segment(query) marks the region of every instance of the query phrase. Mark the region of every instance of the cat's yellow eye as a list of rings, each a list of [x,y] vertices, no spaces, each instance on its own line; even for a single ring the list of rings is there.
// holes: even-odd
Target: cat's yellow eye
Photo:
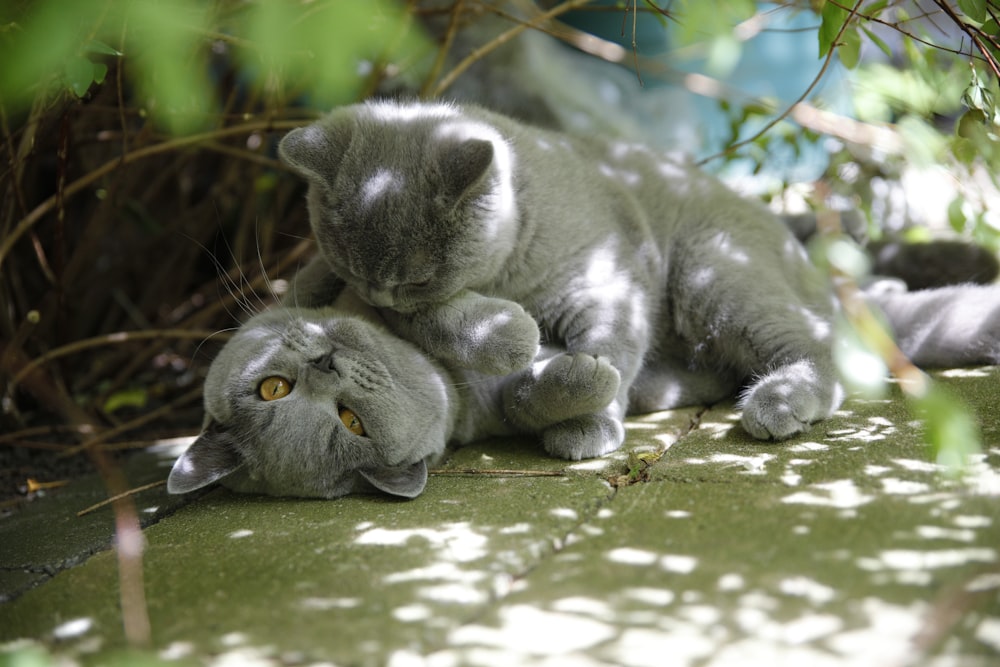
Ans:
[[[292,385],[290,381],[280,376],[272,376],[263,380],[258,389],[259,396],[266,401],[270,401],[280,399],[286,397],[292,391]]]
[[[339,415],[342,422],[348,430],[357,435],[361,436],[365,436],[365,431],[361,421],[353,411],[345,407],[341,406],[339,409]]]

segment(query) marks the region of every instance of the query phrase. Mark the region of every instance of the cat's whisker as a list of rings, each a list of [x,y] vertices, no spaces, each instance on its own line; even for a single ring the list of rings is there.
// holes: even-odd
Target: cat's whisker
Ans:
[[[262,256],[259,238],[259,222],[255,226],[255,238],[258,240],[255,246],[259,268],[260,268],[261,276],[269,295],[274,302],[280,302],[280,295],[275,291],[274,286],[268,275],[267,269]],[[258,295],[258,300],[262,308],[266,308],[267,304]]]
[[[202,243],[189,235],[182,234],[202,250],[212,263],[216,271],[218,279],[217,285],[225,286],[225,293],[246,313],[250,316],[255,314],[252,308],[248,308],[245,295],[229,275],[217,254]],[[222,292],[218,292],[217,296],[230,318],[239,322],[241,318],[236,316],[229,308]],[[227,243],[227,247],[235,264],[235,258]]]
[[[230,327],[228,328],[224,328],[217,331],[201,340],[194,349],[191,355],[191,362],[195,359],[203,346],[209,342],[213,338],[221,334],[230,333],[239,331],[239,327]]]

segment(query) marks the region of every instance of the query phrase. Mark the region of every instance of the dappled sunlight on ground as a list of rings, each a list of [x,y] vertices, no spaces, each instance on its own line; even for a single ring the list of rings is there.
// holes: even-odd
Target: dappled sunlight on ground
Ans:
[[[922,427],[897,399],[849,400],[835,416],[787,443],[758,442],[743,431],[731,404],[629,417],[626,447],[602,459],[574,463],[549,458],[530,440],[494,440],[459,449],[432,474],[423,496],[407,502],[376,496],[352,496],[332,502],[253,497],[214,490],[146,530],[146,591],[161,660],[197,659],[204,665],[383,664],[393,667],[459,667],[482,665],[644,665],[741,666],[769,662],[800,665],[903,665],[914,656],[932,665],[992,665],[1000,652],[1000,524],[995,504],[1000,493],[1000,427],[984,416],[985,452],[974,457],[963,476],[947,475],[921,444]],[[121,642],[113,555],[105,552],[0,608],[1,632],[39,636],[69,655],[107,651]],[[949,375],[950,384],[979,383],[987,393],[970,392],[979,415],[992,411],[995,371]],[[140,496],[140,508],[163,506],[163,497]]]

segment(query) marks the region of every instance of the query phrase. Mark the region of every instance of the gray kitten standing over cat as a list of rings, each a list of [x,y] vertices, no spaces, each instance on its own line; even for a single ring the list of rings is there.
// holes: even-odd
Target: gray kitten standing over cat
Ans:
[[[547,428],[541,437],[548,453],[570,459],[598,456],[619,447],[624,437],[624,413],[714,402],[742,388],[742,426],[758,439],[786,439],[831,414],[844,399],[831,352],[834,304],[826,279],[808,262],[801,244],[760,204],[740,197],[680,156],[658,153],[640,145],[577,138],[534,128],[476,107],[441,104],[376,102],[338,109],[311,126],[292,131],[280,142],[281,157],[309,180],[308,204],[323,263],[371,304],[397,312],[403,322],[429,305],[477,294],[517,301],[538,321],[544,338],[568,350],[607,358],[622,375],[618,397],[601,413],[574,417]],[[989,331],[980,361],[994,363],[997,358],[996,330]],[[433,335],[415,341],[434,353]]]

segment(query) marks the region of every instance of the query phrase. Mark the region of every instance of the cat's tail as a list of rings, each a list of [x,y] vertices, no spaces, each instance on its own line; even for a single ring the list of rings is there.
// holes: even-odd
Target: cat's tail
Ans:
[[[964,285],[909,292],[898,282],[881,281],[866,290],[867,299],[885,313],[901,350],[918,366],[932,368],[972,365],[1000,365],[1000,285]]]

